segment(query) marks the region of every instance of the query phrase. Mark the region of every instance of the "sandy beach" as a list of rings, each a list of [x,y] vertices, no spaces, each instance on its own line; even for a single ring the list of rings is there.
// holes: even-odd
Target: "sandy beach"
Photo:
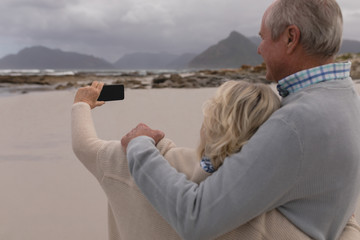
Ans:
[[[81,164],[76,158],[72,151],[70,129],[70,112],[75,90],[67,91],[33,92],[28,94],[0,97],[1,126],[0,151],[0,184],[1,194],[0,217],[0,239],[26,240],[53,239],[51,240],[107,239],[107,204],[105,196],[95,179]],[[109,102],[100,108],[93,110],[93,116],[99,137],[110,140],[119,139],[130,129],[140,122],[146,123],[151,127],[161,129],[180,146],[196,146],[198,139],[198,135],[202,120],[201,104],[214,93],[215,87],[204,89],[177,89],[125,90],[125,101]]]
[[[72,240],[85,239],[90,240],[107,239],[107,204],[105,196],[97,182],[75,157],[71,149],[70,112],[75,90],[34,92],[26,94],[17,94],[0,97],[1,127],[0,150],[0,186],[1,194],[0,217],[0,239],[23,240],[47,239],[56,240]],[[119,139],[139,122],[143,122],[154,128],[163,130],[168,138],[173,139],[178,146],[195,147],[198,142],[199,131],[202,120],[202,105],[205,100],[212,96],[217,88],[202,88],[198,89],[148,89],[136,90],[126,89],[124,101],[110,102],[92,112],[99,138],[108,140]]]

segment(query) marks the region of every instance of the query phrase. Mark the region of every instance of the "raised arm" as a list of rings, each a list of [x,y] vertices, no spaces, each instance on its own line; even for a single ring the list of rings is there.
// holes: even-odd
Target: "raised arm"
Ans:
[[[101,174],[96,162],[98,152],[102,146],[106,141],[98,139],[94,125],[92,119],[90,106],[86,103],[80,102],[76,103],[72,106],[71,117],[71,124],[72,146],[73,150],[78,159],[79,159],[90,172],[98,178]]]
[[[71,116],[72,147],[75,154],[78,158],[92,174],[99,178],[101,174],[99,169],[96,163],[97,154],[102,145],[106,142],[105,141],[98,139],[91,115],[91,109],[104,104],[103,102],[96,101],[99,95],[103,86],[103,83],[93,82],[91,86],[80,88],[77,92],[74,99],[74,103],[72,107]]]

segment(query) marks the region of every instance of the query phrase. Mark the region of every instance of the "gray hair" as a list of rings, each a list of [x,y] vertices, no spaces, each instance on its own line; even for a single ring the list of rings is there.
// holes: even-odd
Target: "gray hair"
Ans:
[[[316,55],[326,57],[332,57],[336,55],[339,50],[342,41],[343,19],[340,7],[335,0],[279,0],[274,3],[265,21],[266,26],[271,30],[272,38],[275,42],[289,25],[295,25],[299,28],[301,35],[300,42],[309,55]]]

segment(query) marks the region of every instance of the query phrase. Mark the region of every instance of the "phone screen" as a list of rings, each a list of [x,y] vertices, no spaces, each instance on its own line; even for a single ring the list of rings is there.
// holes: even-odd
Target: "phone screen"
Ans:
[[[124,98],[124,85],[104,85],[102,90],[98,99],[98,101],[110,101],[123,100]]]

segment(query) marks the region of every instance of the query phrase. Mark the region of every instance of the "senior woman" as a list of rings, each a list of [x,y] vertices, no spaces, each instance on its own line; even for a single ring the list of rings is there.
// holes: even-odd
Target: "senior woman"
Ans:
[[[72,109],[72,139],[73,149],[76,155],[85,166],[98,180],[108,199],[108,209],[109,239],[152,239],[163,240],[180,239],[179,235],[172,228],[156,211],[149,203],[137,187],[129,173],[126,156],[119,141],[107,141],[98,139],[91,116],[91,109],[100,106],[104,103],[96,101],[102,88],[102,83],[94,82],[91,86],[79,89],[76,95]],[[268,86],[261,84],[252,84],[241,81],[230,81],[223,84],[216,92],[215,96],[204,104],[204,119],[200,134],[200,143],[197,149],[181,148],[176,146],[170,139],[162,139],[157,145],[158,150],[163,154],[169,164],[185,175],[188,180],[198,183],[204,180],[221,166],[226,157],[240,150],[247,141],[280,105],[279,99]],[[233,230],[217,239],[311,239],[290,222],[277,210],[272,210]],[[352,218],[343,234],[343,239],[349,239],[356,234],[356,223]],[[163,137],[163,132],[151,130],[150,135],[159,139]],[[140,126],[144,128],[149,128],[145,125]]]

